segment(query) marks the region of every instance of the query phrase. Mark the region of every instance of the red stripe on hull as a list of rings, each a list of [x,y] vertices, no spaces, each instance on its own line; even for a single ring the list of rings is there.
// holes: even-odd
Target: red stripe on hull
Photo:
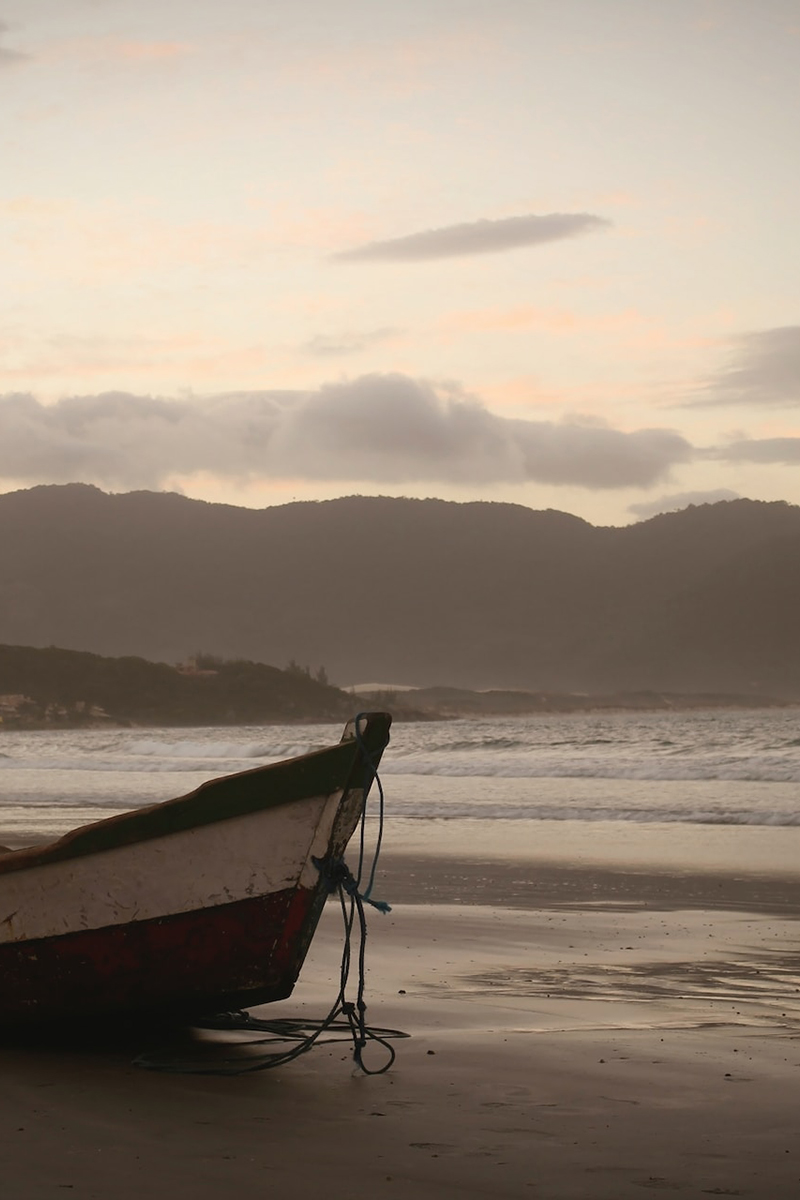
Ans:
[[[189,1018],[284,998],[291,993],[325,899],[321,889],[290,888],[279,892],[218,907],[139,922],[0,946],[0,1020],[1,1024],[125,1016]]]

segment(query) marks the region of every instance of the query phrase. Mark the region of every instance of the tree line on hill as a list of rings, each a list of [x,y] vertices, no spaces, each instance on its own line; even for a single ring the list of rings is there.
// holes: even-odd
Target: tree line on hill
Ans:
[[[0,645],[0,714],[5,728],[27,728],[60,724],[72,726],[105,723],[143,725],[197,725],[262,724],[277,721],[344,720],[353,714],[353,698],[297,667],[287,670],[249,661],[227,661],[215,656],[198,655],[189,666],[150,662],[134,656],[115,658],[64,649]]]

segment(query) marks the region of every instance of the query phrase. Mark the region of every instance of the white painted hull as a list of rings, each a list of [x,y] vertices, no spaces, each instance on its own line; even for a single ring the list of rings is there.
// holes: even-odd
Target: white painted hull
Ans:
[[[0,877],[0,943],[32,940],[147,920],[214,907],[299,886],[314,888],[319,874],[310,857],[324,858],[342,796],[341,790],[328,797],[316,797],[289,805],[184,831],[145,842],[138,842],[65,862],[47,863]]]
[[[185,1018],[278,999],[290,994],[329,890],[324,867],[338,862],[363,810],[364,796],[388,737],[390,718],[385,714],[367,714],[356,738],[350,726],[340,744],[299,758],[212,781],[185,797],[85,826],[51,844],[0,856],[0,1023],[131,1016]]]

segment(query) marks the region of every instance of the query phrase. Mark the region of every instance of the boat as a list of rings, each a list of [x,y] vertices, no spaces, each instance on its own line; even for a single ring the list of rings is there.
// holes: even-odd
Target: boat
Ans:
[[[342,853],[361,818],[380,757],[389,739],[390,715],[369,712],[348,723],[340,742],[302,756],[213,779],[187,795],[85,825],[48,844],[0,853],[0,1027],[123,1019],[188,1022],[196,1018],[284,999],[292,992],[337,870],[342,881]]]

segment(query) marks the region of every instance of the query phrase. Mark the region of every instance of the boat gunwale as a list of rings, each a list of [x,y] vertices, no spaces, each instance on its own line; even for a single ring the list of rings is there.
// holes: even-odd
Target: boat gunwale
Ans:
[[[302,755],[208,780],[187,794],[83,825],[48,843],[0,854],[0,875],[66,861],[188,831],[196,827],[284,806],[317,796],[329,796],[340,790],[345,794],[354,787],[365,786],[372,779],[356,778],[359,772],[371,771],[368,759],[379,758],[389,739],[390,715],[385,713],[365,713],[358,737],[348,735],[349,723],[340,742]]]

